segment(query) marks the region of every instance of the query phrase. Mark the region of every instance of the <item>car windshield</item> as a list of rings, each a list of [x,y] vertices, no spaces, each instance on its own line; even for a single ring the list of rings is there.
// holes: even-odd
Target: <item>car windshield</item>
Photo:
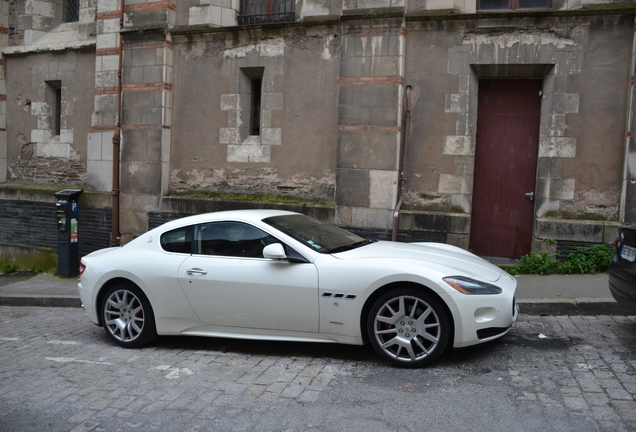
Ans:
[[[372,242],[331,224],[320,221],[304,215],[287,215],[267,218],[262,221],[266,223],[304,244],[321,253],[331,253],[342,252],[370,243]]]

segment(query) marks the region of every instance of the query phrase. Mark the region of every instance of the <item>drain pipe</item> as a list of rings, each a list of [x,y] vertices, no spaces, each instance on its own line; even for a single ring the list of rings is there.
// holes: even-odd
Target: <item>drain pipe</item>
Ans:
[[[117,122],[114,134],[112,139],[113,149],[112,176],[111,209],[111,216],[112,226],[110,238],[110,246],[119,246],[120,242],[120,237],[119,218],[120,214],[119,210],[120,204],[120,155],[121,133],[122,97],[122,81],[123,59],[123,39],[121,33],[123,29],[123,24],[125,1],[121,0],[121,14],[119,24],[120,24],[119,45],[118,84],[118,95]]]
[[[399,169],[398,188],[398,200],[393,215],[393,224],[392,241],[395,242],[397,238],[398,224],[400,210],[403,202],[406,189],[406,183],[407,179],[406,174],[406,166],[408,155],[408,137],[411,113],[410,112],[409,96],[412,88],[411,86],[406,86],[405,93],[405,111],[403,124],[403,128],[400,146],[400,154],[401,156]]]

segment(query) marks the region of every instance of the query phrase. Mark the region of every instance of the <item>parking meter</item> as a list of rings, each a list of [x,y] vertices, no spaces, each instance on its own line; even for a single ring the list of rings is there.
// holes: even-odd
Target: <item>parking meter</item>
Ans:
[[[76,276],[79,274],[78,233],[78,224],[79,220],[78,201],[83,190],[66,189],[53,194],[56,198],[56,214],[58,238],[58,274],[62,276]]]

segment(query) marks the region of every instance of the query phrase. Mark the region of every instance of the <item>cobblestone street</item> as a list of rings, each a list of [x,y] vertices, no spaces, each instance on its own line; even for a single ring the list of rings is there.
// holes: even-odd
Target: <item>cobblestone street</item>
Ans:
[[[500,341],[473,348],[453,351],[430,368],[417,370],[395,369],[380,361],[369,347],[228,340],[200,338],[161,338],[145,349],[127,350],[114,346],[101,329],[89,323],[82,309],[0,307],[0,421],[3,431],[232,430],[419,431],[519,430],[636,431],[636,317],[521,317],[515,328]]]

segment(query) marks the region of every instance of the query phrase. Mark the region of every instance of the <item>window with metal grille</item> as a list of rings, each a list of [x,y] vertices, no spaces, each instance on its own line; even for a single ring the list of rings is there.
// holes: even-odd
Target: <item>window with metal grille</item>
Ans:
[[[66,0],[64,3],[64,22],[74,22],[79,21],[79,12],[80,0]]]
[[[543,10],[552,8],[552,0],[477,0],[477,7],[478,11],[512,10]]]
[[[258,24],[276,22],[295,21],[295,0],[241,0],[241,9],[239,17],[239,24]]]

